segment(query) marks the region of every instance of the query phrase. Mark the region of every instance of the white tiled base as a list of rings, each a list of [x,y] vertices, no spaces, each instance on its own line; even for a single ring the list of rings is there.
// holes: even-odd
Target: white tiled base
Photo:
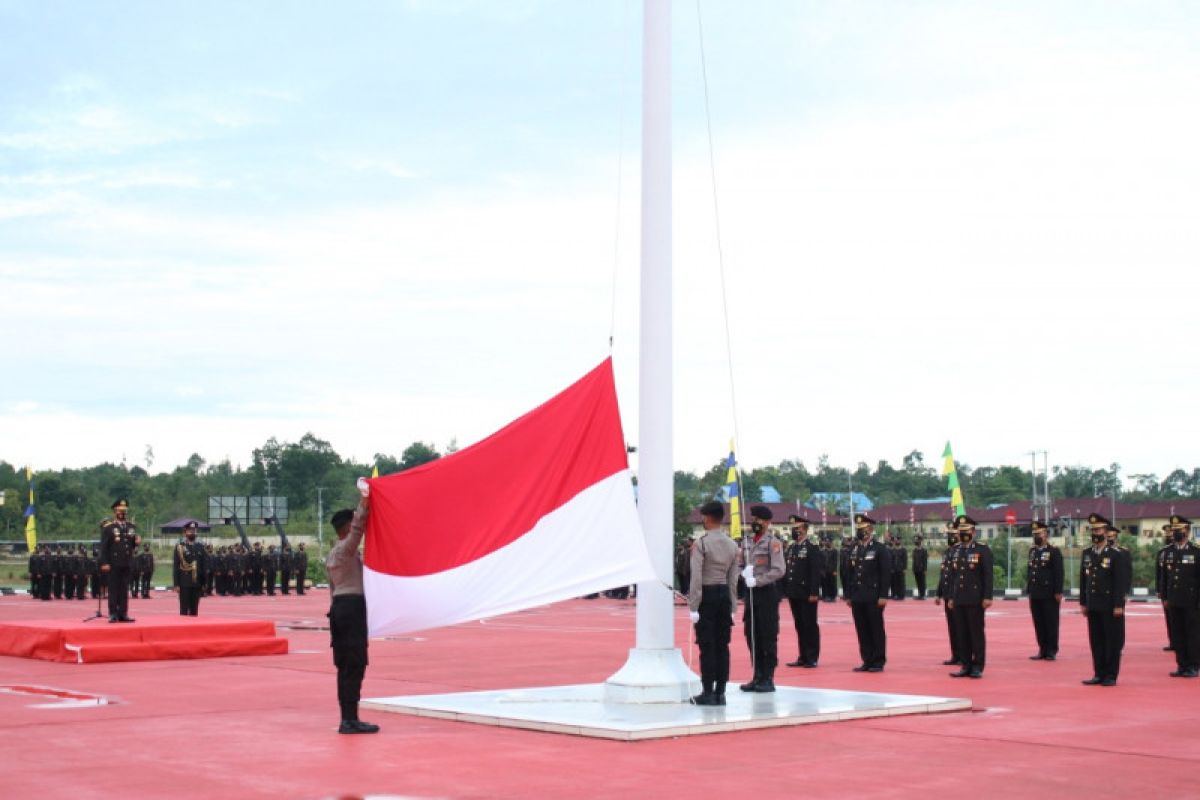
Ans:
[[[365,709],[610,739],[635,740],[705,734],[766,727],[792,726],[861,718],[961,711],[972,708],[969,699],[788,687],[779,687],[775,693],[743,693],[732,684],[725,707],[705,707],[682,703],[625,704],[604,702],[604,683],[566,686],[366,699],[359,704]]]

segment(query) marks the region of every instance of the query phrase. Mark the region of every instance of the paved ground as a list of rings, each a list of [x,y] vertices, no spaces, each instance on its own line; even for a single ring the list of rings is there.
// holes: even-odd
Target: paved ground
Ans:
[[[392,795],[420,797],[626,798],[638,791],[658,797],[914,797],[1060,797],[1197,796],[1196,764],[1200,762],[1200,680],[1171,679],[1172,655],[1160,651],[1166,631],[1158,605],[1132,604],[1120,684],[1113,688],[1081,686],[1090,671],[1084,620],[1070,604],[1063,618],[1063,651],[1055,663],[1031,662],[1032,634],[1025,602],[998,602],[988,615],[989,664],[983,681],[948,679],[943,611],[931,601],[894,603],[888,607],[889,661],[886,673],[865,675],[849,672],[858,661],[848,611],[842,604],[821,604],[823,653],[819,670],[780,670],[778,679],[787,684],[972,697],[977,709],[970,713],[860,721],[636,743],[614,742],[384,714],[369,717],[384,726],[379,736],[338,737],[333,672],[325,630],[307,630],[324,624],[328,595],[316,590],[305,597],[206,598],[200,612],[230,617],[275,619],[292,642],[289,655],[195,661],[72,665],[0,657],[0,685],[29,684],[114,698],[111,706],[40,709],[29,695],[0,693],[4,796],[82,800],[95,797],[311,798]],[[622,664],[633,639],[634,601],[579,600],[478,623],[466,624],[393,641],[373,641],[364,694],[374,696],[601,681]],[[58,601],[42,603],[19,596],[0,598],[0,620],[85,615],[95,603]],[[174,597],[160,592],[150,601],[133,601],[132,614],[172,613]],[[781,654],[793,658],[795,643],[785,603]],[[734,677],[748,673],[745,647],[735,640]]]

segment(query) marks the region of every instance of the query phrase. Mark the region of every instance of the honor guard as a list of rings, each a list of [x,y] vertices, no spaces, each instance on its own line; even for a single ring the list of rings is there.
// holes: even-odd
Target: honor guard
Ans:
[[[1155,593],[1160,600],[1167,629],[1168,644],[1161,649],[1165,651],[1172,651],[1174,647],[1172,638],[1169,606],[1164,597],[1165,589],[1164,568],[1166,558],[1172,546],[1172,530],[1169,522],[1162,527],[1164,538],[1164,545],[1156,554]]]
[[[784,586],[792,614],[798,642],[798,655],[796,660],[788,663],[789,667],[816,668],[820,653],[820,631],[818,621],[818,605],[820,598],[820,588],[825,559],[820,547],[809,539],[809,523],[794,513],[789,517],[793,542],[788,546],[785,556],[785,571]]]
[[[959,541],[957,529],[953,521],[946,524],[945,534],[947,539],[946,548],[943,552],[938,584],[935,590],[935,604],[943,604],[948,598],[953,581],[955,554]],[[950,658],[942,662],[944,666],[961,665],[960,651],[953,612],[949,604],[945,602],[944,613],[947,629],[950,652]]]
[[[891,572],[889,549],[873,538],[875,521],[864,514],[857,514],[854,519],[857,541],[850,549],[850,582],[845,599],[851,608],[862,662],[854,671],[859,672],[882,672],[886,663],[886,633],[884,625],[884,612],[890,587],[889,579]]]
[[[754,673],[750,681],[739,686],[745,692],[775,692],[773,678],[777,663],[777,644],[779,628],[779,601],[778,585],[786,572],[782,544],[769,530],[772,513],[768,506],[756,505],[750,508],[752,540],[743,539],[742,563],[744,567],[741,574],[748,591],[743,615],[744,633],[751,656]]]
[[[64,575],[64,559],[61,546],[56,544],[51,559],[52,587],[52,594],[55,599],[61,599],[63,595]]]
[[[282,594],[286,595],[289,594],[290,583],[292,574],[293,564],[292,552],[290,546],[286,545],[282,547],[280,555],[280,583]]]
[[[124,499],[119,499],[111,505],[114,516],[101,522],[99,563],[101,572],[107,574],[108,592],[109,622],[134,622],[128,615],[129,583],[130,570],[140,539],[133,524],[128,519],[128,502]]]
[[[906,578],[906,573],[908,566],[908,554],[899,535],[893,535],[890,554],[892,568],[891,583],[891,598],[903,601],[907,595]]]
[[[153,577],[155,566],[154,556],[150,548],[149,544],[144,544],[142,553],[139,556],[141,567],[141,574],[140,591],[142,599],[148,599]]]
[[[31,597],[40,597],[40,585],[42,565],[43,559],[40,550],[35,547],[29,551],[28,569],[30,581],[30,586],[29,593]]]
[[[989,547],[976,541],[976,523],[970,516],[963,514],[954,519],[959,535],[959,543],[954,556],[955,562],[953,580],[946,601],[954,616],[961,665],[958,671],[950,673],[951,677],[981,678],[986,659],[985,611],[992,605],[993,577],[993,557]]]
[[[917,592],[916,597],[920,600],[926,600],[927,588],[926,578],[928,566],[928,552],[924,545],[922,536],[919,534],[914,537],[914,547],[912,553],[912,568]]]
[[[63,556],[63,589],[64,597],[69,600],[74,599],[76,588],[77,573],[79,569],[75,549],[68,545]]]
[[[263,591],[264,575],[264,566],[263,561],[264,557],[261,542],[255,542],[254,546],[251,551],[248,558],[248,562],[250,589],[250,593],[256,595],[262,595]]]
[[[308,556],[303,542],[300,542],[294,555],[294,560],[293,565],[296,578],[296,590],[298,595],[304,595],[307,581],[307,572]]]
[[[203,588],[204,563],[205,557],[204,547],[196,542],[198,524],[194,521],[189,521],[184,528],[184,540],[176,545],[173,561],[173,588],[178,594],[179,600],[180,616],[197,616],[200,599]]]
[[[738,579],[738,546],[722,529],[725,511],[721,503],[713,501],[703,505],[700,510],[705,533],[691,545],[689,556],[689,584],[686,588],[690,615],[699,649],[702,693],[691,698],[692,704],[722,706],[726,704],[725,690],[730,670],[730,642]]]
[[[1080,607],[1087,616],[1089,640],[1093,664],[1093,677],[1082,681],[1085,685],[1114,686],[1117,680],[1124,641],[1124,607],[1131,577],[1131,565],[1125,552],[1108,544],[1107,535],[1112,524],[1100,514],[1091,514],[1088,521],[1091,532],[1092,547],[1082,551],[1080,567]]]
[[[1048,543],[1049,529],[1045,523],[1034,520],[1031,524],[1034,543],[1028,556],[1026,593],[1029,598],[1030,610],[1039,652],[1029,658],[1032,660],[1055,660],[1059,646],[1060,612],[1063,596],[1064,574],[1062,554],[1058,548]]]
[[[279,556],[275,545],[270,545],[264,557],[264,572],[266,584],[266,591],[268,595],[274,596],[277,580],[277,576],[279,568]]]
[[[1173,541],[1163,562],[1163,603],[1168,612],[1171,645],[1175,653],[1178,668],[1169,674],[1173,677],[1195,678],[1200,674],[1200,547],[1190,540],[1191,521],[1181,516],[1173,514],[1169,523]]]

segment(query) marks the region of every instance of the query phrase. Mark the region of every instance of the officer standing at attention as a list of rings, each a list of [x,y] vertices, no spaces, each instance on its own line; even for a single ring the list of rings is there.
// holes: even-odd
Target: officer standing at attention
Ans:
[[[852,579],[850,563],[851,556],[854,546],[854,539],[850,536],[843,536],[839,550],[839,575],[842,587],[842,598],[848,601],[850,596],[850,586]]]
[[[1165,599],[1165,562],[1172,545],[1172,530],[1169,522],[1162,527],[1164,535],[1164,546],[1156,552],[1155,593],[1160,600],[1167,629],[1168,644],[1161,649],[1165,651],[1174,651],[1174,645],[1169,604]]]
[[[1177,670],[1170,673],[1172,677],[1194,678],[1200,675],[1200,547],[1190,540],[1191,522],[1182,516],[1172,515],[1170,521],[1172,544],[1164,561],[1164,585],[1163,603],[1170,611],[1171,638],[1177,662]]]
[[[962,662],[958,671],[950,673],[951,677],[981,678],[986,659],[985,611],[992,605],[993,577],[993,558],[989,547],[975,541],[976,522],[966,514],[956,517],[955,525],[959,533],[959,545],[955,551],[954,574],[946,604],[953,612],[959,646],[958,655]]]
[[[918,533],[914,538],[914,547],[912,553],[912,567],[917,591],[916,598],[920,600],[926,599],[927,590],[926,577],[928,566],[928,552],[923,543],[923,537]]]
[[[900,534],[894,534],[892,538],[890,557],[892,561],[891,594],[892,598],[898,600],[904,600],[907,594],[906,579],[906,573],[908,565],[908,555]]]
[[[779,601],[778,584],[785,574],[785,562],[781,543],[769,530],[772,513],[768,507],[756,504],[750,508],[752,542],[743,541],[744,550],[742,556],[744,567],[741,574],[748,590],[743,617],[745,638],[750,651],[754,672],[752,680],[739,686],[745,692],[775,692],[773,677],[777,662],[777,643],[779,628]]]
[[[891,572],[889,549],[873,538],[875,521],[864,514],[856,514],[854,520],[857,542],[850,550],[850,584],[845,600],[851,607],[862,663],[853,670],[859,672],[882,672],[886,663],[886,633],[884,625],[884,613],[890,587],[889,579]]]
[[[280,582],[282,594],[286,595],[289,594],[291,578],[293,566],[293,557],[290,545],[284,545],[280,553]]]
[[[1063,594],[1064,573],[1062,554],[1058,548],[1048,543],[1049,528],[1045,523],[1035,520],[1031,523],[1034,545],[1029,552],[1026,589],[1038,647],[1038,654],[1030,656],[1031,660],[1055,660],[1059,645],[1060,611]]]
[[[1082,551],[1080,567],[1080,608],[1087,616],[1089,640],[1094,670],[1092,678],[1081,681],[1086,685],[1114,686],[1117,681],[1124,638],[1124,607],[1129,585],[1129,572],[1123,552],[1107,544],[1107,531],[1111,526],[1110,521],[1098,514],[1091,514],[1088,519],[1093,547]]]
[[[367,610],[363,591],[363,564],[359,546],[364,536],[369,510],[369,499],[366,493],[365,482],[360,479],[360,491],[364,492],[356,510],[343,509],[332,515],[331,522],[338,539],[325,560],[332,599],[329,613],[331,642],[337,674],[338,700],[342,712],[338,734],[364,734],[378,732],[379,726],[358,720],[358,709],[362,682],[368,662]]]
[[[953,582],[954,554],[958,544],[958,537],[957,530],[952,520],[946,526],[947,545],[942,557],[939,581],[935,591],[935,604],[941,604],[948,599],[950,588]],[[949,659],[943,661],[943,666],[958,665],[962,663],[953,613],[950,607],[948,603],[944,607],[945,617],[951,654]]]
[[[296,589],[298,595],[304,595],[306,586],[308,558],[304,543],[300,542],[294,556],[294,570],[296,578]]]
[[[35,547],[29,551],[29,555],[28,568],[30,580],[30,588],[29,593],[31,597],[40,598],[40,586],[43,558],[39,549]]]
[[[180,616],[197,616],[201,593],[202,593],[205,555],[203,546],[196,543],[197,523],[191,520],[184,527],[185,538],[175,548],[173,564],[173,588],[179,595]]]
[[[140,588],[142,599],[149,599],[149,593],[151,586],[155,565],[154,557],[149,544],[143,545],[143,551],[139,556],[141,568],[141,583]]]
[[[134,622],[128,615],[129,583],[130,568],[140,539],[133,524],[128,521],[128,501],[122,498],[111,504],[114,516],[101,522],[99,563],[101,573],[107,573],[109,622]]]
[[[738,546],[721,528],[725,513],[724,505],[712,500],[700,508],[705,533],[691,545],[689,559],[689,583],[686,587],[690,616],[700,653],[702,693],[691,698],[694,705],[726,706],[725,690],[730,670],[730,641],[738,578]]]
[[[278,570],[279,566],[279,558],[275,545],[270,545],[264,557],[263,564],[265,579],[266,591],[268,595],[274,596]]]
[[[788,518],[792,525],[793,543],[788,546],[785,556],[786,569],[785,590],[792,614],[798,642],[798,656],[796,660],[788,663],[789,667],[816,668],[820,653],[820,633],[818,619],[819,592],[825,559],[821,549],[808,538],[809,524],[798,515],[793,514]]]

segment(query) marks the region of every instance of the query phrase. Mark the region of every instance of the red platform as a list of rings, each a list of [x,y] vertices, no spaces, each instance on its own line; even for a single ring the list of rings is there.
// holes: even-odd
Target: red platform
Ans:
[[[68,663],[87,663],[189,659],[231,656],[287,654],[289,641],[276,636],[274,622],[267,620],[239,620],[205,617],[164,616],[140,616],[136,622],[111,624],[101,618],[87,623],[76,620],[49,620],[0,622],[0,654]]]

